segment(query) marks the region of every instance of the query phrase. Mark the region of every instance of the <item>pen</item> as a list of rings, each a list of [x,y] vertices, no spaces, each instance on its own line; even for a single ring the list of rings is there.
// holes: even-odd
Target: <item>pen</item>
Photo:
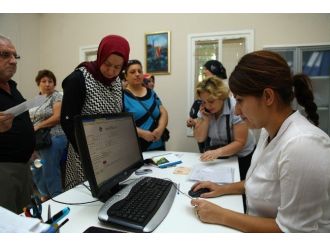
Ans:
[[[49,203],[48,207],[48,211],[47,220],[50,220],[51,218],[51,208]]]
[[[177,193],[179,196],[180,190],[180,183],[178,183],[177,186]]]
[[[60,228],[69,221],[69,218],[66,218],[62,223],[58,225],[58,230]]]
[[[70,212],[70,208],[68,207],[65,208],[56,214],[50,219],[45,222],[47,224],[52,224],[56,223],[64,217]]]

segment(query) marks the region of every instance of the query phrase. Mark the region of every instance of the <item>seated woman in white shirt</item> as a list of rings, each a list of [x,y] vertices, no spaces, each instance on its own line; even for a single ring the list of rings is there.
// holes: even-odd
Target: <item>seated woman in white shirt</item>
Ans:
[[[330,139],[328,135],[318,128],[318,118],[311,88],[311,81],[306,75],[300,74],[292,76],[286,61],[276,53],[268,51],[256,51],[242,57],[229,79],[229,86],[237,101],[235,112],[243,118],[250,128],[262,128],[258,144],[252,158],[251,166],[244,181],[226,185],[219,185],[209,182],[202,182],[194,185],[192,189],[208,188],[210,192],[202,194],[203,198],[234,194],[246,194],[247,200],[247,214],[238,213],[221,207],[202,199],[195,199],[191,201],[200,220],[209,223],[224,225],[246,232],[330,232]],[[304,107],[307,118],[298,111],[293,110],[291,103],[295,96],[298,103]]]

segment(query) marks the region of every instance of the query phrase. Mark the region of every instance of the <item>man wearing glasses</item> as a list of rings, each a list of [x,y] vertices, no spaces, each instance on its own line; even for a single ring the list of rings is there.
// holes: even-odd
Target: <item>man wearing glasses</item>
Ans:
[[[6,110],[25,101],[25,100],[17,89],[16,84],[11,78],[16,74],[17,61],[20,57],[17,55],[15,47],[9,39],[0,34],[0,206],[17,213],[21,213],[25,205],[29,204],[32,192],[32,180],[30,168],[28,162],[34,149],[35,142],[33,125],[31,123],[28,111],[25,112],[15,117],[13,115],[2,113]]]

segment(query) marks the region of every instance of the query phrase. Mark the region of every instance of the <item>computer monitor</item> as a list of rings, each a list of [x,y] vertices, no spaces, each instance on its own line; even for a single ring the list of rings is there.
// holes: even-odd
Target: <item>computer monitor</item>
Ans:
[[[85,175],[90,185],[92,196],[97,198],[104,202],[112,195],[116,193],[121,188],[119,184],[128,178],[132,173],[143,165],[143,158],[139,144],[135,123],[133,117],[130,113],[120,113],[118,114],[79,116],[74,117],[76,142]]]

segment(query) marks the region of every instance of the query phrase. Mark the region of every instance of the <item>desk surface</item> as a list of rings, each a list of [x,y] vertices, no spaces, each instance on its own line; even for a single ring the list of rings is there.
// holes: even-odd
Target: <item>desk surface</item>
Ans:
[[[180,193],[176,197],[170,210],[167,216],[162,223],[158,226],[154,232],[159,233],[163,232],[168,233],[190,233],[197,232],[201,233],[224,232],[237,232],[236,230],[222,226],[202,223],[196,216],[194,209],[190,204],[190,199],[186,196]],[[81,233],[86,229],[91,226],[108,227],[98,220],[98,212],[103,203],[97,200],[96,202],[79,205],[69,205],[71,210],[68,216],[69,220],[61,229],[61,232]],[[175,167],[162,169],[152,166],[148,166],[153,172],[147,176],[171,179],[173,182],[180,183],[180,190],[187,193],[195,182],[188,180],[188,175],[173,174]],[[80,203],[93,201],[97,198],[93,198],[90,191],[82,185],[78,186],[61,194],[53,199],[57,201],[69,203]],[[230,195],[217,198],[207,199],[223,207],[239,212],[243,212],[242,195]],[[177,166],[192,167],[202,163],[199,159],[200,153],[174,152],[170,152],[177,154],[183,162]],[[235,172],[234,177],[235,181],[239,181],[239,171],[237,157],[228,159],[213,161],[211,165],[235,167]],[[43,204],[43,218],[47,218],[47,209],[49,203],[53,214],[68,206],[49,200]],[[143,155],[145,159],[163,153],[169,153],[169,151],[164,152],[148,152]],[[139,177],[133,173],[129,180]]]

